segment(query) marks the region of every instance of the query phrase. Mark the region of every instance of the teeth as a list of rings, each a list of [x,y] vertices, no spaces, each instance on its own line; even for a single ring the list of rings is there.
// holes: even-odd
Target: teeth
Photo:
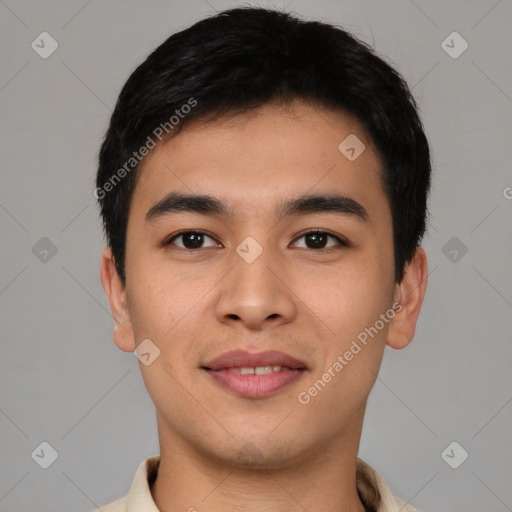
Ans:
[[[262,367],[256,367],[254,371],[256,375],[262,375],[271,373],[274,371],[279,371],[281,368],[279,366],[275,367],[269,366],[266,366]],[[278,368],[278,370],[274,369],[277,368]]]
[[[277,372],[282,370],[285,371],[290,370],[286,367],[282,368],[281,366],[276,365],[274,366],[247,367],[237,367],[229,368],[229,372],[230,371],[244,375],[252,374],[261,375],[269,374],[273,372]]]

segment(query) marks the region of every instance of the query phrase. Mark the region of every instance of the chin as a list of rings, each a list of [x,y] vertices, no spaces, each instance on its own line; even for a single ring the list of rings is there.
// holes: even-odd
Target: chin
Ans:
[[[238,437],[236,440],[232,440],[229,449],[218,453],[219,445],[215,445],[215,451],[214,458],[226,465],[234,466],[241,469],[256,470],[274,470],[287,468],[295,464],[303,455],[300,444],[291,436],[287,436],[286,440],[268,438],[265,434],[260,438],[256,435],[247,435],[247,439]]]

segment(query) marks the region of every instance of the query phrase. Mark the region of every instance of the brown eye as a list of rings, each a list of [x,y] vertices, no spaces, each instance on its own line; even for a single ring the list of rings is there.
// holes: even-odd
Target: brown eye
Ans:
[[[173,242],[177,239],[182,239],[182,246],[178,245],[177,246],[183,249],[192,250],[201,249],[203,245],[205,238],[212,240],[214,239],[200,231],[183,231],[174,236],[165,243],[165,245],[175,245]],[[213,247],[217,246],[217,243],[214,241]]]
[[[210,247],[218,247],[218,243],[211,237],[204,232],[196,230],[191,230],[187,231],[183,231],[175,235],[162,245],[168,246],[173,245],[184,250],[192,251]],[[303,234],[296,240],[305,239],[305,246],[304,248],[319,251],[332,249],[338,246],[348,247],[349,243],[337,236],[325,231],[315,230]],[[212,241],[211,245],[205,247],[204,243],[207,238]],[[329,240],[336,242],[334,245],[328,246]],[[181,238],[181,244],[174,243]]]
[[[304,238],[306,241],[306,249],[320,250],[329,249],[334,246],[326,247],[329,239],[335,240],[339,245],[344,246],[349,246],[346,242],[340,238],[328,232],[324,231],[316,230],[318,231],[312,231],[302,234],[298,239]]]

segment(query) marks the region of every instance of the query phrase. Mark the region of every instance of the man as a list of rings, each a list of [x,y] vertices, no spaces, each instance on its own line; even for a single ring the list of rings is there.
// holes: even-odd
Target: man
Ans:
[[[121,350],[136,353],[147,390],[156,407],[160,453],[141,462],[128,495],[100,508],[103,512],[248,511],[291,511],[388,512],[416,510],[394,495],[378,472],[357,457],[366,404],[379,370],[385,346],[400,350],[412,340],[426,288],[427,266],[425,250],[419,245],[425,231],[431,168],[429,147],[414,101],[403,78],[365,44],[343,30],[329,24],[302,20],[284,12],[248,7],[224,11],[170,37],[133,72],[121,92],[100,152],[95,194],[99,201],[108,245],[102,256],[101,277],[115,320],[114,342]]]

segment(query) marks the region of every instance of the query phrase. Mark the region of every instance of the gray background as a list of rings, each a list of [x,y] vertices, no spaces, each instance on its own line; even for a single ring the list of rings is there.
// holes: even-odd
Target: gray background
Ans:
[[[208,14],[238,4],[222,0],[161,1],[0,1],[1,235],[0,313],[1,325],[0,390],[0,511],[87,511],[126,494],[138,463],[159,451],[153,403],[147,395],[134,354],[119,351],[112,341],[113,319],[99,279],[100,255],[104,245],[93,189],[97,153],[119,90],[135,66],[166,37]],[[510,159],[512,116],[512,4],[510,0],[304,1],[294,0],[287,8],[306,16],[340,24],[369,43],[404,75],[419,103],[433,153],[434,180],[430,206],[432,216],[424,246],[429,257],[430,284],[413,343],[402,352],[386,348],[383,366],[370,399],[359,454],[381,473],[394,492],[424,512],[443,511],[487,512],[512,510],[512,338],[512,282],[511,261],[512,177]],[[45,30],[60,44],[50,57],[42,59],[30,45]],[[42,469],[31,455],[46,440],[59,454],[49,469]],[[441,43],[456,30],[470,46],[457,59],[447,53]],[[440,455],[453,440],[461,445],[448,453],[453,464],[466,449],[470,457],[455,470]],[[461,40],[446,40],[453,53],[461,50]],[[48,238],[58,252],[43,252],[50,247]]]

